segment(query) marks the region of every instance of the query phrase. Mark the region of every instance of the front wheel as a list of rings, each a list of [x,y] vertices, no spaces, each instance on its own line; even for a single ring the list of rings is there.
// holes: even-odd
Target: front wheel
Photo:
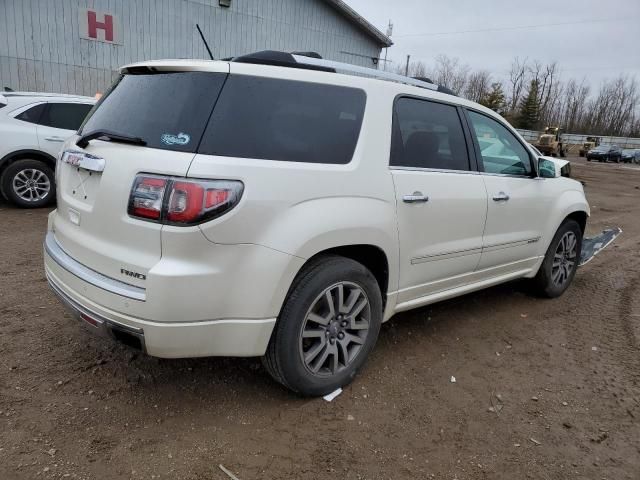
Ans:
[[[534,280],[534,284],[539,294],[551,298],[559,297],[570,285],[575,275],[580,260],[583,234],[582,229],[576,221],[567,218],[557,231],[547,251],[542,264]]]
[[[361,264],[350,259],[336,256],[325,256],[317,259],[303,269],[294,282],[279,317],[262,363],[274,379],[290,389],[303,395],[318,396],[327,394],[351,382],[363,364],[376,342],[382,319],[382,297],[377,281],[370,271]]]
[[[8,200],[20,207],[25,208],[37,208],[46,206],[52,202],[55,198],[55,182],[53,170],[41,160],[25,159],[15,161],[7,167],[2,176],[1,183],[2,191]]]

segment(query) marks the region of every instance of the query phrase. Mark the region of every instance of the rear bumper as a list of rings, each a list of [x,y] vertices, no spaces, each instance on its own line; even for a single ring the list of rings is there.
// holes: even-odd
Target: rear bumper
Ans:
[[[138,317],[131,313],[142,311],[147,307],[152,310],[145,300],[135,299],[126,295],[127,291],[116,293],[113,289],[122,289],[127,285],[85,267],[62,251],[56,252],[55,245],[47,244],[56,240],[50,231],[44,249],[45,270],[47,279],[52,289],[77,318],[81,319],[94,334],[120,341],[143,350],[150,355],[165,358],[203,357],[208,356],[260,356],[265,353],[276,319],[272,318],[254,319],[225,319],[188,321],[183,318],[176,321],[155,321]]]

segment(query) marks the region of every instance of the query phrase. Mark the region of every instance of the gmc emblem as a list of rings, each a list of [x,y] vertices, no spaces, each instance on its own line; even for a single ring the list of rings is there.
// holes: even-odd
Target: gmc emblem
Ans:
[[[142,280],[146,280],[146,275],[141,273],[130,271],[123,268],[121,268],[121,274],[137,279]]]

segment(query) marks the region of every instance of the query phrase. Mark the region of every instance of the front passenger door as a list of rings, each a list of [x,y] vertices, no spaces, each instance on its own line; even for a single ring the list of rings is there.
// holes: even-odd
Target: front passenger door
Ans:
[[[400,309],[419,304],[422,297],[467,284],[480,259],[487,206],[487,198],[484,184],[471,161],[467,141],[458,109],[452,105],[410,97],[401,97],[395,101],[391,163],[390,167],[395,189],[400,248],[399,294],[398,301]]]
[[[536,178],[532,163],[533,159],[529,151],[507,127],[490,116],[477,112],[468,110],[467,114],[475,142],[480,164],[481,176],[485,183],[488,196],[487,220],[484,234],[482,256],[478,269],[487,271],[488,277],[523,271],[535,265],[541,253],[541,247],[547,239],[542,238],[544,226],[554,198],[551,190],[547,185],[547,180]]]

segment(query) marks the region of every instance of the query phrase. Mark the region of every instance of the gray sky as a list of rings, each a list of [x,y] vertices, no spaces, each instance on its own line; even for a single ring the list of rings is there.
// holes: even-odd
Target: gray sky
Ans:
[[[516,56],[548,62],[556,60],[560,66],[562,78],[585,79],[596,89],[603,79],[614,77],[621,73],[633,75],[640,81],[640,0],[406,0],[345,0],[348,4],[382,31],[386,32],[388,21],[392,20],[394,26],[392,38],[394,46],[389,49],[388,58],[394,61],[391,65],[404,64],[407,54],[411,54],[411,60],[423,60],[429,67],[436,55],[441,54],[456,57],[474,69],[488,69],[497,79],[507,76],[511,61]],[[484,29],[493,31],[451,34],[442,33]],[[563,24],[533,28],[512,29],[512,27]]]

